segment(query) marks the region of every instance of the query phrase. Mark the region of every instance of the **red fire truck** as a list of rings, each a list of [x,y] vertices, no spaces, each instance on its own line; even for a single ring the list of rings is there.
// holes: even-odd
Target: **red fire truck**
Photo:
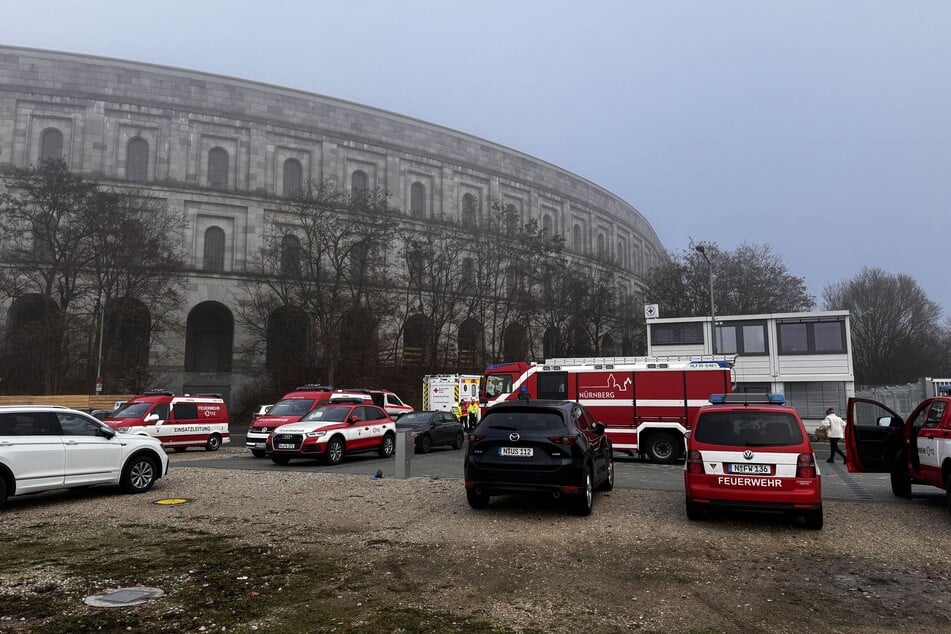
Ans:
[[[682,459],[685,445],[683,435],[695,419],[697,408],[707,404],[711,394],[732,392],[734,356],[702,357],[639,357],[564,359],[548,359],[543,364],[519,362],[494,364],[486,368],[482,383],[481,402],[485,408],[499,402],[521,398],[571,400],[583,404],[595,419],[604,423],[615,450],[646,454],[653,462],[670,463]]]

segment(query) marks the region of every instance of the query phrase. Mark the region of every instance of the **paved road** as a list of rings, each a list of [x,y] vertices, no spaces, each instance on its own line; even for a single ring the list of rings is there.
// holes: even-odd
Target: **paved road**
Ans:
[[[396,470],[396,459],[380,459],[376,453],[349,455],[342,464],[335,466],[324,465],[308,460],[294,460],[286,466],[275,465],[269,458],[254,458],[245,447],[243,434],[233,434],[231,445],[224,445],[218,454],[209,454],[193,449],[181,454],[171,453],[172,469],[180,461],[190,467],[278,471],[328,472],[354,474],[363,474],[370,478],[380,469],[385,477],[394,478]],[[897,501],[891,492],[888,474],[850,474],[841,462],[829,464],[824,461],[829,446],[821,443],[817,448],[822,478],[824,499],[862,501]],[[619,453],[615,455],[616,487],[677,491],[683,491],[683,465],[657,465]],[[411,460],[411,476],[462,479],[464,451],[447,448],[434,448],[430,454],[415,454]],[[931,487],[914,486],[912,503],[923,501],[932,502],[943,497],[943,492]]]

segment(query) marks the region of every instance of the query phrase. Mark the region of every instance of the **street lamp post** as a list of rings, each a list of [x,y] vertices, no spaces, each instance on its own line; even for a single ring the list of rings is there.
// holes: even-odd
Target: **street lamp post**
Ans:
[[[695,251],[701,255],[707,263],[709,275],[709,291],[710,307],[711,325],[712,347],[712,353],[716,356],[717,352],[716,330],[715,321],[714,295],[713,288],[713,272],[712,263],[705,251],[705,247],[701,244],[695,246]]]

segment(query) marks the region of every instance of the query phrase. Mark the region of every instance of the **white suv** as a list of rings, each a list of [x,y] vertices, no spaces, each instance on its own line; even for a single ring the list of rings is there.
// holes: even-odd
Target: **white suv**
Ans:
[[[55,406],[0,406],[0,504],[9,496],[67,488],[103,484],[119,485],[128,493],[141,493],[149,490],[155,481],[167,474],[168,456],[157,439],[149,436],[120,433],[89,415],[79,411]]]

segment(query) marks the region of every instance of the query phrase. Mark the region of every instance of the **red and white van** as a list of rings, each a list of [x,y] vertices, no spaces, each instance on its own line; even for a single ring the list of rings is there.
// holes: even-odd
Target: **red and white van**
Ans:
[[[180,452],[189,447],[203,447],[208,451],[215,451],[224,443],[230,443],[229,415],[226,405],[219,394],[177,395],[169,391],[150,391],[132,398],[103,422],[118,431],[153,436],[162,442],[163,446]]]

